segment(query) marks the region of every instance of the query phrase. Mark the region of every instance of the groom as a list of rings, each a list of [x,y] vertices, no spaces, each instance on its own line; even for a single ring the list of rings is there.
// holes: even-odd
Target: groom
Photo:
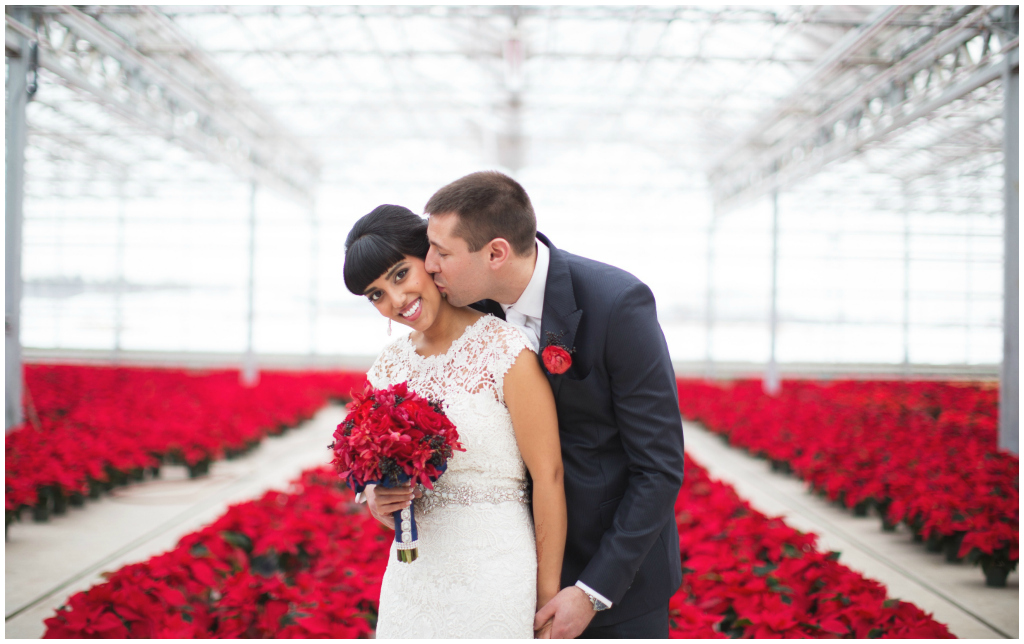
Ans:
[[[522,328],[538,353],[555,395],[563,457],[568,526],[560,592],[536,614],[535,630],[552,620],[552,638],[668,638],[668,600],[681,584],[679,540],[673,510],[683,477],[683,438],[674,373],[650,288],[626,271],[562,251],[536,230],[536,218],[527,193],[516,181],[498,172],[476,172],[439,189],[427,202],[429,249],[425,267],[449,302],[456,306],[472,305]]]

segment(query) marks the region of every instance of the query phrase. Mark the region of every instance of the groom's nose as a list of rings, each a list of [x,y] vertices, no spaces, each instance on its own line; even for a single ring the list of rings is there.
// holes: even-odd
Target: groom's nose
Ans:
[[[428,252],[424,264],[425,270],[429,273],[434,274],[440,272],[440,268],[436,252],[432,245],[428,250]]]

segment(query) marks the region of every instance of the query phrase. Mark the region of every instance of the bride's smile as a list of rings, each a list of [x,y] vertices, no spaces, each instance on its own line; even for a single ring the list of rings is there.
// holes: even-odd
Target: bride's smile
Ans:
[[[416,298],[413,302],[399,312],[400,315],[410,322],[415,322],[422,311],[421,301],[422,302],[421,298]]]

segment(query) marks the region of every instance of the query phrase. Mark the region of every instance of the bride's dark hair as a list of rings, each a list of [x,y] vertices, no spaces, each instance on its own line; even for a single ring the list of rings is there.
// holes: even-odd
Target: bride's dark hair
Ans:
[[[407,255],[425,259],[429,246],[426,220],[404,207],[395,205],[381,205],[358,220],[349,233],[345,245],[346,251],[343,272],[345,285],[353,294],[362,295],[368,286]]]

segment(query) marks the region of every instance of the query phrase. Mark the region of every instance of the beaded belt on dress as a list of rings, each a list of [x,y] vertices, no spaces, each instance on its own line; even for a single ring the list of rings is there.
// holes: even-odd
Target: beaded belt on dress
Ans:
[[[503,485],[447,485],[442,478],[434,483],[434,490],[424,489],[424,496],[418,500],[416,508],[417,512],[425,512],[437,507],[445,507],[451,505],[471,505],[475,503],[491,503],[495,504],[510,501],[518,501],[524,503],[530,503],[529,484],[525,481],[519,484],[511,483]]]

